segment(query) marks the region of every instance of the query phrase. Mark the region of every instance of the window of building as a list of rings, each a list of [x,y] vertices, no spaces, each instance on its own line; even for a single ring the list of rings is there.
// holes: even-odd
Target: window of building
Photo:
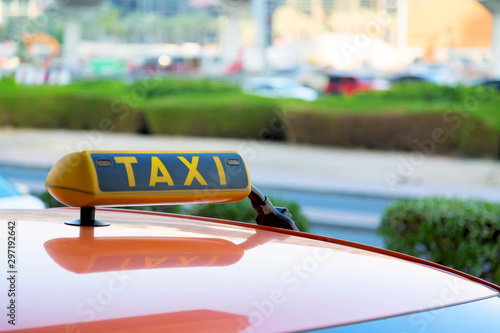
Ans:
[[[397,11],[397,7],[398,1],[396,0],[387,0],[387,12],[390,13],[395,13]]]
[[[376,9],[376,0],[361,0],[360,2],[360,6],[361,8],[372,9]]]

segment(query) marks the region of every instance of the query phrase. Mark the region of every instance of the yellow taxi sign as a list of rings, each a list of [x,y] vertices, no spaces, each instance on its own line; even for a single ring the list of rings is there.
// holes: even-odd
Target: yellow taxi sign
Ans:
[[[77,207],[112,206],[154,204],[211,203],[223,203],[240,201],[247,197],[251,189],[250,180],[246,166],[241,156],[235,151],[213,151],[208,152],[190,151],[83,151],[69,154],[60,159],[51,169],[45,183],[48,190],[55,198],[64,204]]]

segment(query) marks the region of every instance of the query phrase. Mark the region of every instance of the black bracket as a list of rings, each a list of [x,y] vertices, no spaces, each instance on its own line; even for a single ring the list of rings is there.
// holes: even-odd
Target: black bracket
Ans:
[[[287,208],[279,207],[274,207],[270,200],[260,192],[257,188],[252,185],[251,187],[251,191],[248,197],[250,200],[252,205],[256,211],[258,215],[256,219],[257,224],[262,225],[275,227],[290,230],[294,230],[299,231],[298,227],[292,219],[292,215],[290,213]]]
[[[81,207],[80,210],[80,219],[75,220],[71,221],[65,222],[65,224],[74,226],[95,227],[99,227],[108,226],[111,224],[95,220],[95,207]]]

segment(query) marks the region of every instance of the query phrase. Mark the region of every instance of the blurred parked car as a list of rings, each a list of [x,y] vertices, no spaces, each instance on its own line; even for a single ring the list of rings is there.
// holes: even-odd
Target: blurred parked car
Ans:
[[[324,92],[327,94],[342,94],[353,95],[360,91],[365,91],[370,90],[370,85],[362,80],[353,76],[335,75],[328,75],[328,82]]]
[[[146,58],[143,62],[139,67],[135,69],[135,72],[142,73],[154,73],[158,74],[163,73],[170,73],[183,72],[187,70],[187,65],[186,60],[180,57],[173,57],[165,55],[159,56]]]
[[[256,78],[251,78],[244,83],[242,88],[245,93],[266,97],[279,98],[294,98],[309,101],[315,101],[319,96],[318,92],[311,88],[302,85],[292,79],[281,77],[258,77]]]
[[[442,85],[454,86],[466,83],[464,78],[453,68],[447,65],[439,64],[420,63],[418,64],[414,64],[408,68],[408,71],[400,74],[392,78],[391,83],[403,83],[414,82],[418,83],[423,82],[427,82]]]
[[[46,207],[43,202],[35,196],[28,194],[28,190],[21,185],[16,186],[0,175],[0,209],[42,209]]]
[[[417,75],[411,75],[405,74],[403,75],[397,76],[391,79],[391,83],[395,84],[404,83],[420,83],[429,82],[427,79],[421,76]]]
[[[496,80],[494,79],[492,80],[486,80],[480,83],[479,85],[487,88],[491,88],[500,91],[500,80]]]
[[[361,76],[349,75],[337,74],[328,75],[328,82],[325,88],[325,94],[337,94],[354,95],[360,92],[374,90],[386,90],[390,88],[390,83],[386,80],[378,79],[371,76]]]

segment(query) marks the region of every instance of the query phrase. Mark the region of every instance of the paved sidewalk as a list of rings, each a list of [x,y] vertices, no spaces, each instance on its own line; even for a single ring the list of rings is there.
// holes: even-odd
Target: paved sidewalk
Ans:
[[[379,197],[416,197],[428,195],[440,195],[482,198],[500,202],[500,162],[492,160],[470,159],[461,159],[445,157],[432,157],[419,153],[379,152],[363,150],[351,150],[258,141],[225,139],[176,137],[60,130],[0,129],[0,164],[22,166],[49,168],[61,157],[70,152],[86,149],[149,150],[236,150],[243,156],[248,165],[253,183],[272,188],[359,195]]]

